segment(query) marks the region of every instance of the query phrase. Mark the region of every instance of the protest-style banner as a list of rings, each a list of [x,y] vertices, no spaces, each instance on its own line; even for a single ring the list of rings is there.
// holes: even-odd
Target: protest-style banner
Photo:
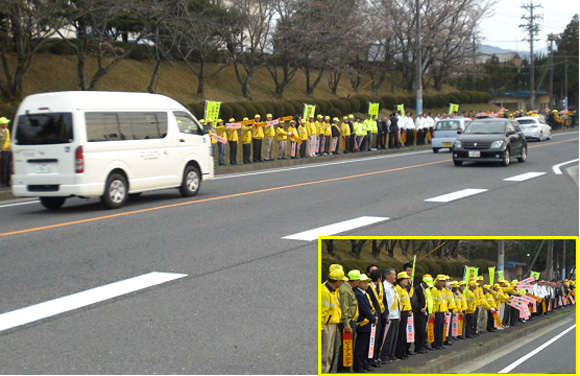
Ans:
[[[457,104],[450,103],[449,106],[449,110],[448,114],[452,114],[456,112],[458,112],[459,105]]]
[[[416,260],[417,256],[415,255],[414,254],[413,260],[412,273],[410,282],[413,283],[414,279],[415,270]],[[414,289],[412,288],[411,287],[411,291],[409,295],[411,298],[413,295],[413,293]]]
[[[575,304],[575,299],[573,295],[571,295],[569,296],[571,303],[571,304]]]
[[[430,317],[428,320],[427,325],[427,342],[429,343],[433,343],[434,341],[434,318]]]
[[[333,137],[332,142],[332,150],[330,150],[334,153],[336,151],[336,147],[338,142],[338,137]]]
[[[463,335],[464,323],[464,316],[463,314],[459,314],[458,323],[458,336],[462,336]]]
[[[214,133],[210,133],[209,136],[214,139],[221,143],[227,144],[227,139],[223,137],[219,136],[218,135]]]
[[[308,141],[308,154],[311,155],[312,153],[312,139],[309,138]]]
[[[501,327],[502,325],[501,318],[500,320],[499,314],[497,310],[494,310],[492,313],[495,323],[497,326],[495,327]]]
[[[214,123],[218,121],[219,115],[220,110],[221,102],[205,100],[204,113],[204,118],[206,122],[213,121]]]
[[[478,269],[480,268],[476,267],[464,266],[464,279],[466,286],[463,292],[465,292],[468,288],[469,284],[469,280],[473,278],[474,280],[478,275]]]
[[[497,272],[498,276],[498,280],[500,279],[504,279],[504,277],[503,270],[500,271],[499,269]]]
[[[390,320],[387,324],[387,325],[383,332],[383,336],[379,352],[382,352],[382,349],[386,339],[387,334],[391,324]]]
[[[444,329],[443,341],[446,341],[450,326],[451,322],[451,313],[447,312],[445,312]]]
[[[353,364],[353,335],[352,331],[348,332],[345,332],[343,328],[343,367],[351,367]]]
[[[373,103],[369,102],[368,107],[368,112],[369,116],[378,116],[379,112],[379,103]]]
[[[320,153],[323,153],[325,149],[326,143],[326,137],[322,137],[320,148]]]
[[[304,103],[303,119],[307,120],[311,117],[314,117],[315,112],[316,108],[316,105],[308,104]]]
[[[489,279],[489,284],[490,286],[494,284],[495,268],[497,267],[493,266],[492,267],[488,267]]]
[[[540,272],[531,271],[530,274],[530,276],[534,277],[535,280],[539,280],[540,278]]]
[[[414,323],[413,315],[410,311],[409,314],[407,321],[407,326],[406,330],[407,334],[407,343],[414,343],[415,339],[414,332],[414,326],[413,321]]]
[[[404,118],[405,117],[405,113],[404,104],[401,104],[397,105],[397,111],[400,112],[401,116],[402,117]]]
[[[292,142],[291,147],[291,153],[290,153],[292,158],[295,157],[296,153],[296,142]]]
[[[371,325],[371,330],[369,343],[369,347],[368,358],[371,359],[374,357],[375,335],[376,337],[376,325],[372,324]]]
[[[454,314],[452,322],[451,336],[453,337],[457,337],[458,336],[458,332],[459,316]]]
[[[226,129],[241,129],[242,125],[241,122],[234,122],[232,123],[226,123],[225,125]]]
[[[532,283],[535,279],[536,278],[532,276],[517,283],[514,288],[516,290],[532,288],[531,281]]]

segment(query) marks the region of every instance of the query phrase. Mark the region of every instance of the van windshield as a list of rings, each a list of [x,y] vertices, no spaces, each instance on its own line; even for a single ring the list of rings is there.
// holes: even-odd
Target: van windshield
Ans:
[[[69,143],[73,141],[73,134],[72,113],[44,113],[40,114],[26,114],[20,115],[18,119],[14,142],[19,145],[33,145],[54,144]]]

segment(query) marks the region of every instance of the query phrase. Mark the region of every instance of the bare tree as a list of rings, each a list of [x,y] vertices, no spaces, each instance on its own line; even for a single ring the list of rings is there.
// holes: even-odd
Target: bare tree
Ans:
[[[241,87],[241,92],[244,97],[250,97],[251,91],[251,84],[253,76],[257,70],[266,65],[270,57],[268,54],[269,39],[272,27],[272,20],[274,16],[274,10],[272,7],[273,0],[231,0],[231,9],[235,10],[239,15],[240,19],[235,30],[230,34],[227,45],[233,60],[236,77]]]
[[[56,31],[63,23],[60,11],[66,5],[66,1],[56,0],[1,0],[0,5],[0,55],[3,77],[0,78],[0,97],[7,101],[17,100],[21,98],[24,78],[31,64],[33,57],[38,50]],[[11,64],[12,56],[16,62]]]

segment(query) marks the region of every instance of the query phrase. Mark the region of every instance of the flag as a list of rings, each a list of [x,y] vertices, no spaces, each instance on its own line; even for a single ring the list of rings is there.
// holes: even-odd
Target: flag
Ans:
[[[401,105],[397,105],[397,111],[400,112],[401,116],[402,117],[404,118],[405,117],[405,113],[404,104],[399,104]]]
[[[540,272],[537,272],[531,271],[530,274],[531,277],[534,277],[535,280],[539,280],[540,278]]]
[[[414,334],[413,315],[410,311],[409,314],[407,321],[407,326],[406,330],[407,334],[407,343],[412,343],[415,341]]]
[[[376,337],[376,325],[372,324],[371,325],[371,330],[369,343],[369,347],[368,358],[371,359],[374,357],[375,335]]]
[[[434,341],[434,318],[430,317],[428,320],[427,325],[427,342],[429,343],[433,343]]]
[[[489,284],[490,286],[493,285],[495,273],[495,266],[491,267],[488,267],[489,275]]]
[[[411,284],[414,280],[415,269],[416,259],[416,254],[413,259],[413,263],[411,279]],[[412,288],[409,294],[409,297],[412,298],[413,296],[414,289]]]
[[[309,119],[309,117],[313,117],[315,113],[316,105],[308,104],[305,103],[304,106],[303,119]]]
[[[504,277],[503,270],[499,271],[498,269],[497,273],[498,275],[498,279],[504,279]]]
[[[464,268],[464,279],[466,286],[464,292],[466,291],[469,285],[469,279],[474,278],[476,278],[478,275],[478,267],[474,267],[466,266]]]
[[[220,105],[221,107],[221,102],[205,100],[204,113],[204,117],[206,121],[210,120],[216,123],[219,117]]]
[[[458,109],[459,105],[457,104],[450,103],[449,106],[449,112],[447,113],[452,114],[455,112],[458,112]]]
[[[378,116],[379,112],[379,103],[371,103],[369,102],[368,110],[368,114],[371,116]]]
[[[343,331],[343,367],[349,367],[353,365],[353,335],[352,331],[350,332],[344,332],[344,328]]]
[[[458,315],[454,315],[453,317],[452,324],[452,329],[451,334],[452,332],[452,337],[457,337],[458,335],[458,331],[459,317]]]

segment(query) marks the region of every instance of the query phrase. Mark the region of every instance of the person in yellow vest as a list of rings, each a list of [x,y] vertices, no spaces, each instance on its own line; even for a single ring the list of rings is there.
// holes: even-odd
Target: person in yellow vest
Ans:
[[[298,144],[296,140],[299,140],[299,136],[296,127],[296,121],[292,119],[289,123],[287,131],[288,135],[288,139],[290,142],[290,151],[294,148],[294,153],[293,157],[291,151],[290,154],[291,158],[294,159],[298,157],[299,150]]]
[[[261,116],[257,113],[254,118],[255,122],[253,126],[252,137],[253,159],[253,162],[263,162],[262,155],[262,144],[264,136],[263,126],[260,125],[261,121]]]
[[[398,340],[394,356],[399,359],[407,359],[409,355],[407,348],[407,321],[412,308],[408,291],[406,288],[411,277],[404,271],[397,274],[397,283],[395,287],[400,299],[401,308],[400,311],[400,318]]]
[[[10,187],[11,183],[10,182],[10,155],[11,145],[10,130],[7,128],[10,121],[7,117],[1,117],[0,120],[0,183],[1,187]]]
[[[356,373],[362,373],[366,371],[371,370],[371,366],[368,360],[369,345],[370,339],[371,326],[377,324],[379,319],[371,300],[370,296],[367,292],[370,280],[365,274],[361,274],[358,288],[354,291],[357,299],[359,312],[358,321],[358,325],[356,329],[357,341],[356,339],[355,345],[353,371]]]
[[[342,336],[343,331],[349,333],[353,333],[353,345],[356,340],[354,333],[356,329],[358,316],[358,302],[354,290],[359,287],[360,275],[360,270],[350,270],[347,275],[348,281],[340,286],[339,291],[341,315],[341,323],[338,327],[338,332],[341,337],[339,342],[338,361],[337,372],[340,373],[350,372],[352,370],[352,366],[348,367],[343,367],[343,352],[342,345],[343,341]],[[354,351],[354,346],[352,348]]]
[[[226,143],[219,141],[217,142],[218,152],[218,165],[221,166],[225,166]],[[218,119],[217,121],[216,128],[216,135],[222,138],[225,142],[227,139],[227,135],[225,126],[222,119]]]
[[[476,329],[477,333],[482,333],[486,330],[487,316],[487,310],[484,303],[486,299],[483,292],[482,286],[484,281],[483,276],[478,276],[476,279],[478,286],[475,293],[478,301],[477,320],[477,324]]]
[[[215,162],[215,152],[217,148],[217,139],[215,138],[216,134],[216,128],[212,119],[206,119],[205,125],[211,141],[211,154]]]
[[[446,276],[440,273],[436,278],[435,286],[431,290],[431,295],[433,299],[433,316],[435,320],[434,331],[434,341],[433,346],[435,350],[440,350],[444,348],[443,343],[443,339],[445,314],[448,310],[448,306],[443,291],[446,280]]]
[[[500,319],[501,320],[504,318],[506,310],[506,303],[510,298],[503,291],[499,283],[495,283],[491,288],[491,292],[494,298]],[[497,328],[499,330],[505,329],[505,326],[502,320],[502,326]]]
[[[451,277],[446,275],[446,280],[443,291],[444,298],[446,299],[448,307],[448,311],[451,315],[449,324],[447,328],[447,332],[445,336],[446,340],[444,341],[444,345],[452,346],[453,343],[451,334],[452,330],[452,325],[453,319],[456,313],[456,306],[453,294],[451,290]]]
[[[494,316],[491,314],[497,310],[493,296],[490,289],[491,285],[486,284],[482,286],[483,292],[483,299],[482,303],[487,312],[487,321],[486,330],[489,332],[493,332],[497,330],[494,327]]]
[[[371,118],[371,131],[370,129],[371,134],[370,151],[374,151],[378,150],[379,146],[379,126],[378,124],[376,115],[372,115]]]
[[[315,149],[317,148],[316,154],[320,156],[323,155],[323,142],[324,137],[323,116],[319,113],[315,122],[317,137],[317,145]]]
[[[465,280],[458,281],[457,295],[460,303],[456,303],[459,309],[459,313],[463,318],[463,326],[461,332],[462,332],[461,336],[458,336],[459,339],[464,339],[466,334],[466,314],[467,304],[466,297],[464,292],[466,289],[466,284]]]
[[[344,115],[343,120],[340,129],[342,136],[342,144],[341,142],[343,152],[346,153],[344,154],[349,153],[349,142],[351,134],[350,131],[350,126],[348,122],[348,117]]]
[[[324,155],[330,155],[332,147],[332,140],[331,142],[332,136],[332,126],[330,116],[325,116],[324,121],[322,124],[323,132],[323,136],[325,140],[324,143]]]
[[[252,138],[253,127],[252,124],[245,124],[247,125],[242,125],[241,130],[241,138],[243,153],[243,163],[246,164],[252,163],[250,159],[251,152]],[[250,120],[245,116],[243,119],[244,122],[248,122]]]
[[[314,116],[310,116],[308,120],[307,121],[306,126],[308,130],[309,135],[308,152],[308,156],[311,157],[315,157],[316,155],[316,148],[318,137],[317,139],[318,132],[315,121],[314,120]]]
[[[466,312],[465,323],[465,338],[473,338],[479,335],[475,331],[475,314],[477,307],[476,302],[475,291],[478,285],[476,281],[470,281],[468,291],[467,289],[465,293],[466,301],[467,306],[465,312]]]
[[[356,136],[354,148],[354,150],[359,152],[362,151],[362,145],[364,138],[366,134],[366,131],[360,117],[357,116],[355,121],[353,124],[354,132]]]
[[[321,373],[328,373],[332,364],[334,353],[337,330],[338,325],[341,321],[341,313],[339,303],[339,295],[338,290],[344,281],[348,280],[344,275],[344,271],[342,269],[336,269],[329,271],[328,280],[320,286],[320,312],[321,316],[320,320],[321,342]]]
[[[273,161],[273,141],[275,136],[277,139],[277,133],[275,129],[275,126],[271,124],[272,120],[272,114],[267,113],[265,121],[269,123],[263,127],[264,131],[264,161]]]
[[[284,129],[284,124],[280,123],[277,128],[276,131],[276,139],[278,143],[278,160],[281,160],[286,159],[286,149],[288,132]]]
[[[308,134],[308,130],[306,126],[306,121],[303,119],[301,119],[297,130],[299,139],[302,141],[300,145],[300,158],[305,158],[306,156],[307,149],[309,136]]]
[[[227,134],[227,138],[228,142],[229,150],[230,165],[237,165],[237,147],[239,138],[237,129],[233,127],[226,128]],[[236,122],[234,118],[230,118],[228,122],[231,124]]]

